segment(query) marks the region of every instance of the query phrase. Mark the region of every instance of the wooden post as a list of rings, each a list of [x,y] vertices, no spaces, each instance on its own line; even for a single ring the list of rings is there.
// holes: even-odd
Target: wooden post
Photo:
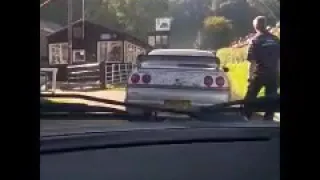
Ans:
[[[106,75],[107,71],[106,68],[106,64],[103,60],[101,63],[100,61],[100,73],[99,71],[100,75],[100,87],[101,89],[105,89],[106,87]]]
[[[68,0],[68,64],[71,65],[73,60],[72,45],[72,38],[73,34],[72,31],[73,27],[72,29],[73,14],[73,10],[72,8],[73,2],[72,0]]]

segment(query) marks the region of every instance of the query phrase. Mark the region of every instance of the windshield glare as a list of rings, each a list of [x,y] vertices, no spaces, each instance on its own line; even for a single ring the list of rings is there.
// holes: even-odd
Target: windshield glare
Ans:
[[[40,0],[40,89],[42,94],[65,94],[84,95],[102,99],[148,106],[193,111],[202,107],[228,102],[238,99],[261,97],[268,93],[273,94],[277,92],[266,92],[263,86],[257,95],[247,88],[256,87],[253,83],[259,71],[274,72],[266,77],[274,77],[271,89],[277,89],[280,95],[280,65],[279,60],[271,57],[278,57],[280,53],[280,3],[276,0],[250,0],[244,1],[234,0],[105,0],[73,1],[72,8],[65,2],[50,0]],[[42,98],[53,104],[61,103],[107,107],[118,109],[131,115],[142,114],[148,120],[156,113],[150,110],[129,108],[122,105],[107,105],[106,103],[71,97]],[[262,34],[267,43],[261,44],[260,49],[249,43]],[[253,116],[262,119],[264,113],[247,112],[240,115],[247,117]],[[276,117],[280,117],[280,113],[269,112],[264,114]],[[270,79],[264,79],[257,83],[265,84]],[[265,33],[257,33],[262,26]],[[144,55],[145,60],[138,59],[139,55]],[[266,59],[271,63],[262,63]],[[220,69],[214,72],[210,69]],[[268,67],[264,64],[273,64]],[[162,69],[171,69],[168,72]],[[82,107],[82,112],[87,107]],[[73,111],[71,107],[67,111]],[[277,68],[272,66],[278,64]]]

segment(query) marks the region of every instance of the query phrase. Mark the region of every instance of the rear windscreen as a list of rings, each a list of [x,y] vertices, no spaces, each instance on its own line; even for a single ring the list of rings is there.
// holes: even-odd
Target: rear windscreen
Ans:
[[[143,68],[217,68],[219,63],[216,57],[210,57],[190,56],[146,56],[140,61],[142,69]]]

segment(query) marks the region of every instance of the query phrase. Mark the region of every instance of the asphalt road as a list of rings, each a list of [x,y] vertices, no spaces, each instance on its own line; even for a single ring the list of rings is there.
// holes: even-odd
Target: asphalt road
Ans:
[[[57,91],[57,93],[72,94],[76,94],[87,95],[96,97],[100,98],[104,98],[113,100],[118,101],[124,101],[125,95],[125,91],[121,90],[104,90],[102,91],[85,92],[73,91]],[[107,105],[106,104],[89,101],[84,100],[80,99],[64,99],[60,98],[55,100],[60,101],[74,103],[82,103],[90,105],[96,105],[110,107],[118,108],[123,110],[124,109],[123,106]],[[276,113],[275,118],[276,121],[280,121],[280,113]]]
[[[103,127],[107,129],[114,128],[118,128],[120,124],[122,126],[129,123],[128,121],[122,120],[107,120],[109,121],[93,120],[88,121],[86,120],[43,120],[39,122],[41,122],[40,133],[42,135],[48,135],[55,134],[58,132],[67,132],[76,130],[80,132],[87,131],[91,131],[99,127]],[[123,101],[125,97],[125,91],[121,90],[104,90],[106,91],[84,92],[66,92],[60,91],[56,93],[75,94],[79,94],[93,96],[101,98],[105,98],[114,100],[119,101]],[[92,105],[107,106],[121,109],[125,109],[121,106],[108,105],[101,103],[93,102],[80,99],[59,99],[54,100],[57,101],[75,103],[82,103]]]

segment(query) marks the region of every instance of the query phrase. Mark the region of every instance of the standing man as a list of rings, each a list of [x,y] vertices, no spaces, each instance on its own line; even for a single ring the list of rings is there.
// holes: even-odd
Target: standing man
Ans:
[[[256,31],[255,36],[251,40],[249,44],[248,53],[247,59],[251,64],[249,75],[249,84],[247,93],[244,100],[248,100],[256,98],[263,86],[265,86],[265,92],[266,96],[274,95],[277,93],[278,85],[278,63],[280,59],[280,40],[275,36],[268,32],[266,28],[266,18],[263,16],[257,16],[253,22],[253,26]],[[270,109],[266,111],[264,116],[264,120],[273,120],[274,110]],[[248,106],[245,105],[244,109],[244,114],[246,118],[250,119],[253,113]]]

